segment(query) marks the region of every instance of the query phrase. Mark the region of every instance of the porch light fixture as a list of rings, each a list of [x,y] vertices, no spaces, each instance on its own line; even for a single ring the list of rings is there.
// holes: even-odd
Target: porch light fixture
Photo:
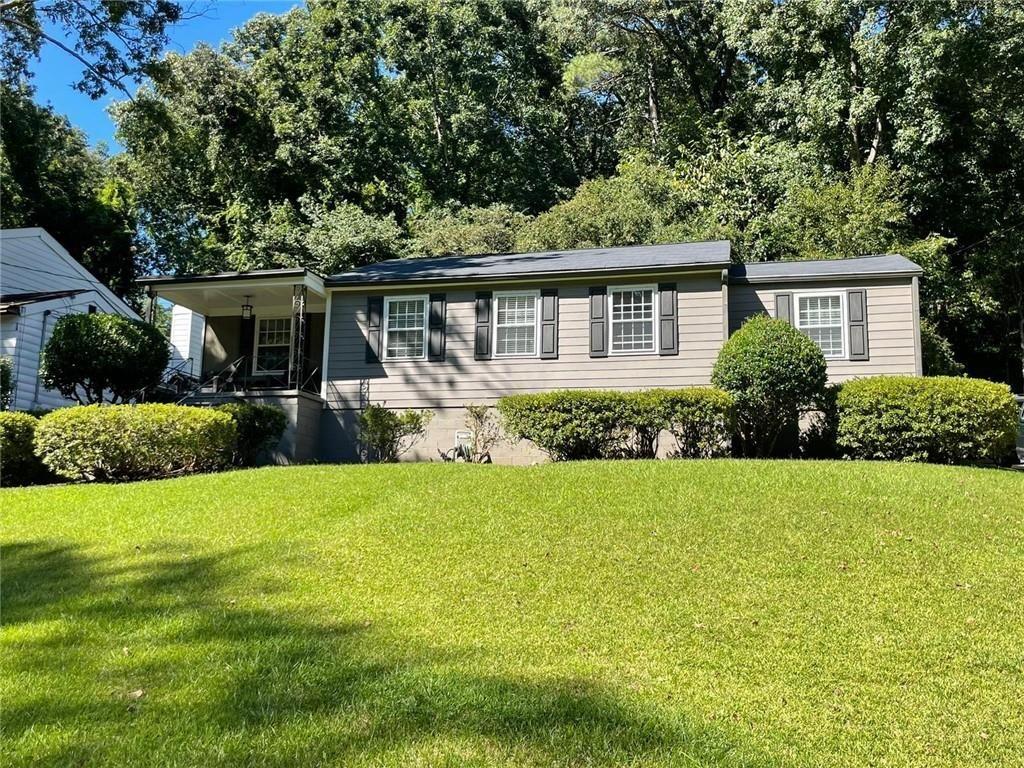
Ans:
[[[252,314],[253,306],[249,303],[251,296],[244,296],[245,303],[241,306],[242,315],[242,319],[247,320],[252,319]]]

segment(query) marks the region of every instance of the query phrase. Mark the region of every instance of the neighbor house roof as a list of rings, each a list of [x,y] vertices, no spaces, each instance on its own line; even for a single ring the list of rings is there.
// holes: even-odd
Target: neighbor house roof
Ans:
[[[68,297],[68,291],[93,291],[98,304],[104,311],[114,312],[138,319],[137,313],[125,302],[72,257],[65,248],[41,227],[24,228],[0,229],[0,276],[5,302],[11,303],[14,295],[30,296],[35,295],[35,299],[23,299],[18,307],[42,301]]]
[[[0,314],[16,312],[23,306],[56,299],[73,297],[86,291],[83,289],[76,289],[74,290],[28,292],[9,294],[0,294]]]
[[[729,282],[734,283],[773,282],[778,281],[807,281],[834,278],[853,278],[877,276],[909,276],[922,274],[922,268],[900,254],[885,254],[832,260],[763,262],[731,265],[729,269]]]
[[[583,273],[645,273],[679,268],[726,267],[730,260],[730,245],[728,241],[704,242],[549,251],[522,253],[399,259],[389,260],[327,277],[328,286],[359,286],[369,284],[476,281],[531,277],[568,277]]]

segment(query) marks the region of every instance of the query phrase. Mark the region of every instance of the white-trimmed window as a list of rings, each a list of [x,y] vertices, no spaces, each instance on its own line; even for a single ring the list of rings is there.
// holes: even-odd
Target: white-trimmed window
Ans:
[[[539,293],[535,291],[520,291],[517,292],[496,293],[494,299],[495,323],[495,336],[494,349],[496,357],[527,356],[535,356],[537,352],[537,309]]]
[[[656,351],[656,339],[655,304],[656,290],[654,286],[627,286],[609,288],[611,339],[610,351],[614,354],[626,354],[652,352]]]
[[[426,296],[404,296],[385,298],[384,336],[385,360],[418,360],[426,358],[426,337],[428,302]]]
[[[845,354],[844,323],[844,302],[842,293],[829,294],[797,294],[795,319],[797,328],[804,333],[818,345],[826,358],[842,358]]]
[[[291,317],[279,317],[277,318],[258,318],[256,332],[253,370],[255,374],[282,374],[288,370],[291,351]]]

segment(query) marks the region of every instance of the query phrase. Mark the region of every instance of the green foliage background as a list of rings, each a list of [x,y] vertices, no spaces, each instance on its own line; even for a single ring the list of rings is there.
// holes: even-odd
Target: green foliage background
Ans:
[[[302,265],[329,272],[388,257],[730,238],[740,261],[844,257],[899,250],[926,267],[921,299],[934,336],[971,373],[1024,385],[1024,201],[1024,5],[983,0],[788,2],[765,0],[491,0],[442,4],[426,0],[317,0],[280,15],[259,14],[217,49],[204,45],[162,57],[134,96],[112,108],[124,152],[62,189],[84,190],[76,207],[90,210],[100,196],[98,232],[110,216],[137,242],[133,267],[183,272]],[[3,166],[10,209],[22,222],[63,203],[50,189],[34,190],[26,180],[88,163],[74,140],[60,139],[46,172],[19,160],[19,147],[53,117],[27,108],[6,111]],[[115,249],[107,247],[103,268],[115,282]]]

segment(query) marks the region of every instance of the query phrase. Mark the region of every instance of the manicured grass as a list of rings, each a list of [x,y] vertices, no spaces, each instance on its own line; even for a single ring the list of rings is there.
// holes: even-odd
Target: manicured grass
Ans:
[[[934,766],[1019,764],[1024,746],[1024,475],[1009,472],[885,464],[719,462],[581,463],[523,468],[430,465],[269,469],[131,485],[39,488],[1,492],[0,739],[4,765],[118,766],[519,765]]]

